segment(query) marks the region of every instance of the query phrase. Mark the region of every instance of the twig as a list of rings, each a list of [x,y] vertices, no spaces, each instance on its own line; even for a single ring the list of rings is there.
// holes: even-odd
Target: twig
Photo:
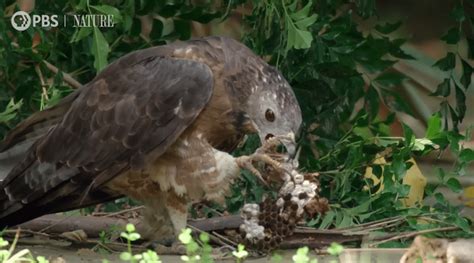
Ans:
[[[96,245],[92,248],[93,252],[94,250],[95,252],[98,247],[102,247],[104,249],[108,252],[110,253],[113,252],[118,252],[116,251],[111,248],[110,248],[101,242],[99,240],[97,243],[96,241]]]
[[[338,230],[350,230],[359,228],[363,228],[370,227],[376,225],[387,223],[392,223],[390,222],[398,221],[403,219],[403,217],[399,216],[394,216],[396,217],[387,218],[373,221],[361,224],[355,226],[351,226],[342,228],[338,228]]]
[[[63,72],[63,80],[67,83],[72,87],[76,89],[78,89],[82,87],[83,85],[73,78],[70,74]],[[60,70],[58,68],[47,61],[45,60],[41,61],[46,65],[47,68],[53,72],[53,73],[58,74]]]
[[[82,87],[83,85],[72,77],[71,75],[65,72],[63,72],[63,80],[67,83],[72,87],[77,89]],[[46,66],[47,68],[53,72],[53,73],[58,74],[60,71],[57,67],[45,60],[42,60],[42,61]],[[13,47],[18,48],[19,48],[19,45],[17,43],[13,42],[14,43],[11,43]]]
[[[456,226],[452,226],[450,227],[446,227],[431,229],[421,230],[419,231],[407,232],[393,236],[389,238],[375,242],[370,244],[369,247],[374,247],[376,246],[390,241],[397,240],[405,238],[409,238],[424,234],[426,234],[436,232],[444,232],[457,230],[460,228]]]
[[[101,216],[106,217],[113,217],[119,215],[125,214],[126,213],[131,212],[142,209],[145,207],[142,205],[140,206],[134,207],[127,209],[112,213],[109,213]]]
[[[219,245],[232,248],[232,250],[235,250],[235,248],[230,245],[226,243],[220,238],[211,233],[208,233],[211,240],[219,244]],[[197,232],[201,233],[205,232],[193,226],[188,224],[187,226]]]
[[[47,100],[49,100],[49,98],[46,87],[47,86],[42,73],[40,68],[38,64],[36,65],[35,66],[35,70],[37,74],[40,79],[41,86],[42,90],[42,96]]]
[[[233,245],[235,247],[239,246],[238,245],[238,244],[231,240],[227,238],[222,235],[221,235],[214,231],[212,231],[212,234],[215,235],[223,240],[224,240],[229,243]]]
[[[21,229],[21,232],[27,234],[42,236],[46,237],[50,237],[52,236],[46,233],[39,232],[26,229]],[[8,229],[3,231],[4,234],[16,234],[19,229],[20,231],[20,228],[12,230],[8,230]]]

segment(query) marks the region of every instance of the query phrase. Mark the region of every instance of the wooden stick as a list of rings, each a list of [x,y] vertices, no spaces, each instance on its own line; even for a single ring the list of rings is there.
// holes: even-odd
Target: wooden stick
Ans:
[[[404,238],[409,238],[424,234],[426,234],[436,232],[444,232],[457,230],[460,228],[456,226],[452,226],[450,227],[446,227],[431,229],[421,230],[419,231],[407,232],[393,236],[389,238],[376,242],[371,243],[368,247],[374,247],[383,243],[385,243],[391,241],[398,240]]]
[[[147,230],[140,222],[137,218],[126,220],[101,216],[102,217],[86,216],[63,216],[54,214],[40,217],[17,226],[23,229],[27,229],[33,232],[43,230],[47,227],[49,227],[47,234],[58,234],[81,229],[91,238],[97,238],[102,231],[106,231],[112,227],[119,227],[123,229],[128,222],[135,224],[138,233],[145,234]],[[348,231],[322,230],[297,227],[294,234],[283,241],[280,248],[295,248],[303,246],[307,246],[313,248],[327,246],[334,242],[342,243],[347,242],[361,242],[365,234],[352,233]],[[187,225],[200,231],[211,233],[212,238],[221,239],[217,243],[231,244],[235,244],[222,234],[224,230],[237,230],[242,223],[242,219],[237,215],[198,220],[190,220]]]

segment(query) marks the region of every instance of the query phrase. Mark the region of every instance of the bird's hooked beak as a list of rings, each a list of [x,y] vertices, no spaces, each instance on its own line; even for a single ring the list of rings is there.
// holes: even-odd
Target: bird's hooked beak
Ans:
[[[289,133],[289,134],[281,136],[276,136],[277,140],[285,147],[287,153],[290,160],[294,160],[299,158],[299,155],[300,149],[298,146],[297,142],[296,142],[294,133]],[[271,135],[267,135],[265,139],[264,138],[265,141],[275,136]],[[263,144],[263,139],[262,142]]]
[[[299,148],[296,142],[295,136],[294,133],[289,133],[288,135],[284,136],[279,139],[280,141],[286,149],[287,152],[289,156],[292,160],[298,157],[297,155],[299,155]]]

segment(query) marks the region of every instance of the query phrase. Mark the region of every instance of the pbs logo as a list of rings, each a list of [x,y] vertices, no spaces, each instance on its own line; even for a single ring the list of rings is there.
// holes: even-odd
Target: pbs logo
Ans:
[[[31,16],[27,13],[23,11],[16,11],[11,18],[12,27],[18,31],[24,31],[28,29],[32,24],[34,28],[37,26],[46,27],[56,27],[59,25],[58,20],[58,15],[33,15]]]
[[[17,11],[19,12],[15,12],[13,16],[11,18],[11,23],[14,29],[15,29],[18,31],[24,31],[28,29],[31,25],[31,18],[29,14],[23,11]]]

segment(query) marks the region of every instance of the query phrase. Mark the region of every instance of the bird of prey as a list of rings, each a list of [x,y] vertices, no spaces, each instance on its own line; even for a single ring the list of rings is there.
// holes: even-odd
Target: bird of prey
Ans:
[[[90,82],[63,99],[55,106],[32,115],[12,130],[0,144],[0,171],[4,171],[0,192],[0,227],[12,226],[42,215],[79,208],[126,196],[143,202],[146,208],[144,221],[151,239],[162,240],[175,237],[186,224],[187,210],[190,203],[205,200],[223,201],[232,180],[255,159],[268,161],[267,156],[257,154],[235,158],[230,153],[247,134],[257,133],[262,142],[273,136],[284,136],[282,142],[290,154],[295,150],[295,138],[302,121],[301,111],[292,89],[280,72],[260,58],[244,45],[232,39],[221,37],[207,37],[135,51],[118,59],[102,71]]]

